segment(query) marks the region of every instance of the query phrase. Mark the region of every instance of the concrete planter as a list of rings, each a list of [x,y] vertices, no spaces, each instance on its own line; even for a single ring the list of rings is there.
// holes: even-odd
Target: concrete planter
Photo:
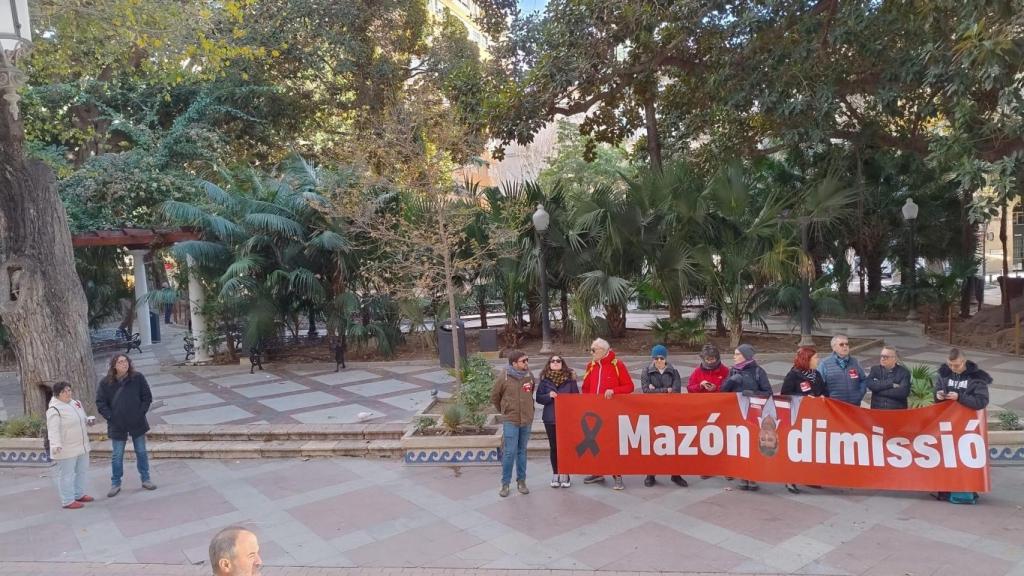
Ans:
[[[0,438],[0,467],[48,467],[54,464],[44,446],[44,440],[40,438]]]
[[[502,430],[498,426],[493,433],[477,435],[447,436],[427,436],[417,435],[415,426],[410,426],[399,442],[403,452],[403,460],[406,465],[421,466],[488,466],[500,465],[501,459],[500,447],[502,440]],[[438,423],[440,416],[427,414],[415,417],[414,422],[420,418],[432,418]],[[488,417],[487,426],[496,426],[496,415]]]
[[[1024,431],[1009,431],[989,430],[988,435],[989,463],[994,466],[1024,465]]]

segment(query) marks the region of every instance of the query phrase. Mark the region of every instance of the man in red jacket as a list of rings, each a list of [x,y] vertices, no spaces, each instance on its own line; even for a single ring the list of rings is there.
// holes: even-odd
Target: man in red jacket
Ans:
[[[599,394],[610,400],[615,394],[628,394],[633,392],[634,386],[627,367],[617,359],[609,344],[606,340],[599,338],[594,340],[590,349],[593,359],[587,365],[581,389],[581,394]],[[600,475],[590,475],[583,480],[585,484],[604,482],[604,477]],[[623,490],[624,486],[621,476],[617,475],[613,476],[614,490]]]

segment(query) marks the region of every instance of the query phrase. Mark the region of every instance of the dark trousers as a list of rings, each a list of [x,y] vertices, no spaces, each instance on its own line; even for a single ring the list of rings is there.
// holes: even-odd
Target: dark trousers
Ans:
[[[550,458],[551,466],[553,474],[558,474],[557,459],[556,425],[553,423],[543,423],[548,437]]]

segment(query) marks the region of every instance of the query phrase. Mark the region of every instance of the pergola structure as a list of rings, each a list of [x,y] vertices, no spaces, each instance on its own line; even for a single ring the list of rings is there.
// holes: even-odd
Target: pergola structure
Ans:
[[[91,231],[73,235],[72,241],[73,247],[115,246],[128,248],[133,258],[134,284],[136,303],[136,318],[142,345],[152,345],[149,308],[145,303],[149,289],[145,271],[144,258],[150,251],[169,246],[179,242],[199,239],[199,234],[192,229],[184,228],[150,229],[136,228],[123,228],[119,229]],[[201,313],[204,297],[198,278],[193,274],[189,274],[188,290],[192,333],[197,342],[195,362],[209,361],[210,357],[202,343],[206,332],[205,320]]]

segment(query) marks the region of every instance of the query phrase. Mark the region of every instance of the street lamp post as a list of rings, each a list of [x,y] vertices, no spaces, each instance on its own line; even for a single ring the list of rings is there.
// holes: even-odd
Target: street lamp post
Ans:
[[[31,47],[31,32],[29,24],[28,0],[0,0],[0,90],[8,104],[12,116],[16,121],[19,116],[18,102],[20,97],[16,91],[24,84],[24,74],[16,67],[19,61],[28,51]]]
[[[548,295],[546,283],[546,274],[544,248],[546,232],[550,223],[550,216],[539,203],[532,217],[534,226],[537,232],[538,246],[538,271],[540,287],[542,308],[542,342],[540,354],[552,354],[551,332],[550,328]]]
[[[908,225],[909,247],[908,245],[909,259],[909,271],[910,309],[907,316],[907,321],[917,321],[918,317],[916,307],[916,270],[915,237],[915,226],[919,208],[912,198],[907,198],[906,202],[902,208],[902,214]]]

